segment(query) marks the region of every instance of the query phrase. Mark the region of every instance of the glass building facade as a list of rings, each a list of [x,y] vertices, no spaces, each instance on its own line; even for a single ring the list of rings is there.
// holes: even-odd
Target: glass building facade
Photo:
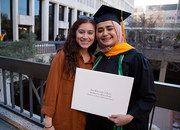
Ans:
[[[60,21],[64,21],[64,6],[61,6],[60,4],[59,9],[59,19]]]
[[[41,0],[36,0],[34,1],[35,7],[34,5],[35,10],[34,8],[35,12],[34,11],[35,19],[35,33],[37,36],[37,40],[39,40],[40,42],[41,38],[41,32],[42,34],[41,29],[41,13],[42,15],[41,11],[42,13],[41,8],[42,8],[41,5],[42,7]]]
[[[6,30],[7,35],[9,40],[12,40],[13,38],[13,36],[12,31],[13,33],[12,26],[12,0],[0,0],[1,4],[0,2],[0,6],[1,10],[0,8],[1,20],[1,31],[4,30]]]
[[[52,41],[57,33],[64,34],[67,38],[68,32],[68,30],[75,21],[79,14],[83,14],[84,12],[80,7],[76,9],[74,6],[75,3],[70,3],[65,1],[63,2],[59,0],[56,1],[52,0],[0,0],[0,31],[5,30],[6,30],[9,40],[17,41],[22,38],[22,32],[27,32],[31,31],[37,35],[37,39],[35,40],[42,41]],[[95,12],[89,9],[85,11],[88,12]],[[74,13],[76,16],[71,17]],[[48,9],[49,7],[48,12],[47,11],[47,7]],[[88,7],[90,6],[84,5]],[[54,8],[57,7],[58,9]],[[58,10],[58,12],[55,11]],[[73,12],[76,11],[78,12]]]
[[[18,0],[18,13],[22,15],[29,15],[29,0]]]
[[[54,4],[53,3],[49,3],[49,41],[53,41],[54,39]]]
[[[68,11],[68,16],[69,28],[71,27],[72,21],[72,9],[70,7]]]

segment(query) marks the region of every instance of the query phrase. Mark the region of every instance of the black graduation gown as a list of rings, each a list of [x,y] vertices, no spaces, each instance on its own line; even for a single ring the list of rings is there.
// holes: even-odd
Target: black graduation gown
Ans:
[[[156,100],[155,92],[153,75],[152,70],[148,61],[141,53],[134,49],[133,49],[124,53],[122,53],[115,56],[107,57],[102,53],[99,53],[95,56],[103,55],[102,59],[101,60],[95,69],[97,71],[105,72],[114,74],[118,74],[118,67],[119,55],[123,54],[124,56],[122,63],[122,71],[124,76],[127,76],[134,77],[134,81],[131,96],[127,114],[134,116],[134,118],[131,122],[124,126],[123,125],[123,130],[148,130],[148,122],[149,114]],[[87,125],[86,130],[113,130],[114,123],[110,121],[106,118],[89,114],[87,116]],[[113,88],[113,83],[112,86]]]

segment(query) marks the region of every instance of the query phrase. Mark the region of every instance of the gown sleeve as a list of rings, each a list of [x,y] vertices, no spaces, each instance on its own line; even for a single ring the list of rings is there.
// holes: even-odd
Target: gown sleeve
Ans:
[[[150,65],[148,61],[142,54],[138,53],[135,57],[132,64],[132,75],[134,78],[134,82],[131,97],[129,106],[128,113],[129,114],[133,116],[137,119],[142,121],[147,119],[151,110],[154,105],[156,100],[154,84],[154,80],[152,70]]]
[[[52,62],[49,72],[47,80],[46,85],[45,91],[43,99],[43,106],[41,110],[42,113],[50,117],[54,117],[53,116],[55,112],[57,99],[60,85],[60,81],[62,74],[63,71],[64,55],[63,51],[59,51],[61,52],[57,53]]]

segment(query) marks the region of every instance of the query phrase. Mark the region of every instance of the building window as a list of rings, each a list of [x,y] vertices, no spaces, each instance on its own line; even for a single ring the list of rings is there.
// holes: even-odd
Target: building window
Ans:
[[[41,8],[41,0],[36,0],[34,1],[35,5],[34,8],[35,6],[35,13],[34,11],[35,19],[35,33],[37,36],[37,40],[39,40],[40,42],[41,38],[41,11],[42,13]]]
[[[53,3],[49,3],[49,41],[53,41],[54,39],[54,4]]]
[[[6,30],[6,32],[8,36],[8,40],[13,40],[13,36],[12,31],[13,33],[12,26],[12,0],[3,0],[3,2],[2,4],[2,0],[0,0],[1,3],[0,4],[1,12],[0,10],[1,18],[1,31],[4,30]]]
[[[60,21],[64,21],[64,6],[61,6],[60,4],[59,9],[59,19]]]
[[[29,33],[30,29],[29,28],[31,27],[27,26],[21,26],[21,25],[18,27],[19,31],[19,39],[23,39],[24,38],[23,35],[25,33]]]
[[[72,9],[70,7],[68,11],[68,16],[69,28],[71,27],[72,21]]]
[[[77,19],[78,19],[81,11],[78,10],[77,13]]]
[[[18,10],[19,14],[24,15],[29,15],[29,0],[18,0]]]

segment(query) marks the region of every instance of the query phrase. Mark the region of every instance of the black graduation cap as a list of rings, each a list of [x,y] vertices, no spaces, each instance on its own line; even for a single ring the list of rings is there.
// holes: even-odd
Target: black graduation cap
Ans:
[[[123,11],[124,10],[121,10],[111,7],[104,5],[103,4],[95,14],[94,16],[96,20],[97,24],[101,22],[107,21],[110,20],[117,22],[119,25],[122,20],[121,19],[121,13],[123,16],[123,20],[125,20],[129,15],[130,17],[131,13]]]

